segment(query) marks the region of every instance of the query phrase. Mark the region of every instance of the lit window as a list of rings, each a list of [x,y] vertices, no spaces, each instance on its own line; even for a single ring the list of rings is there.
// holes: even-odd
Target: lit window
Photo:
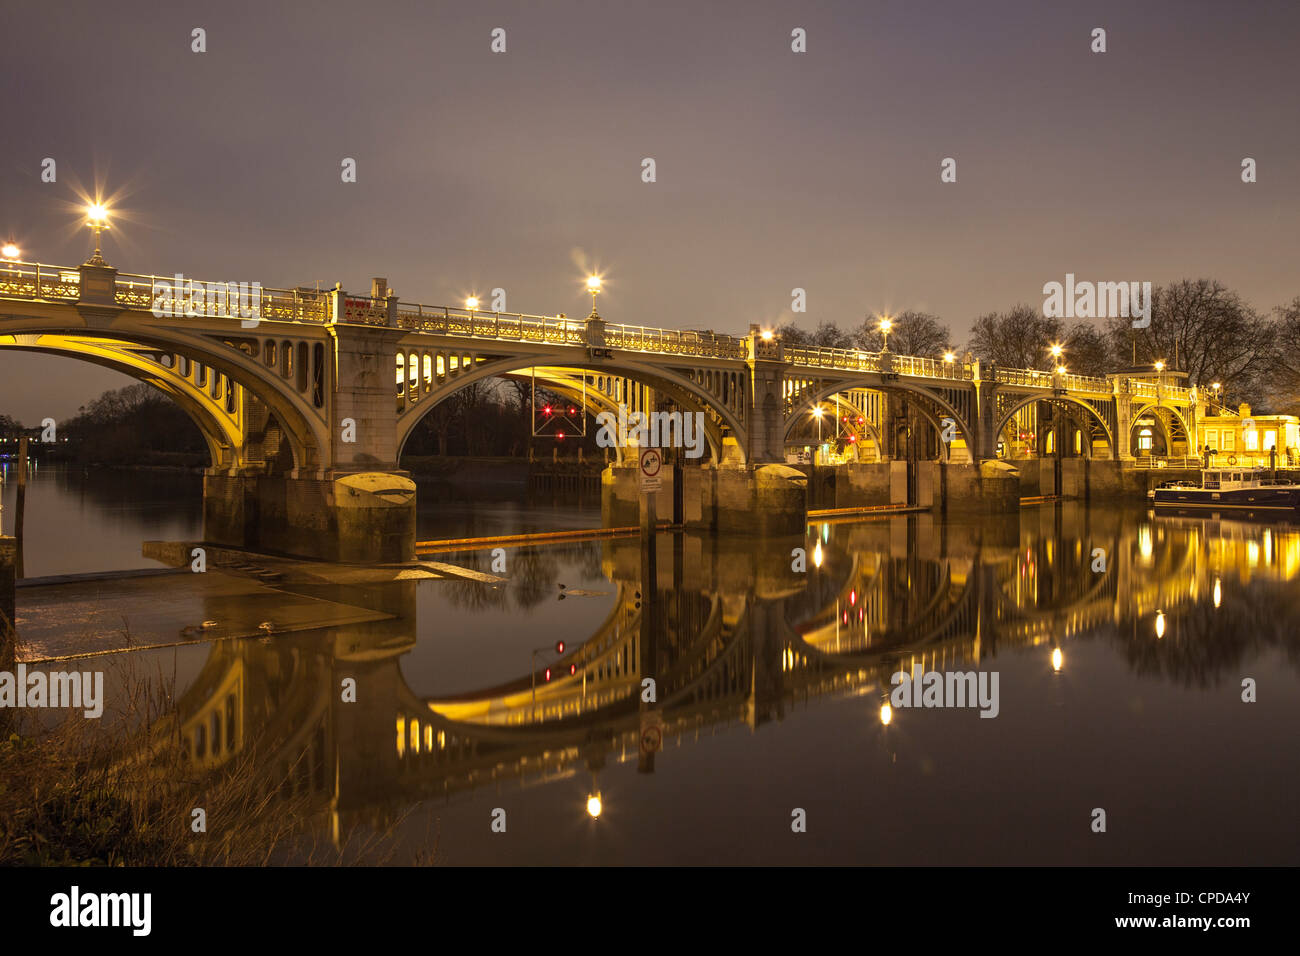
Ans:
[[[1277,447],[1277,432],[1273,429],[1265,431],[1264,442],[1264,449],[1266,450]]]
[[[1212,430],[1207,430],[1205,439],[1206,447],[1213,450],[1217,450],[1219,447],[1219,431],[1216,429]]]

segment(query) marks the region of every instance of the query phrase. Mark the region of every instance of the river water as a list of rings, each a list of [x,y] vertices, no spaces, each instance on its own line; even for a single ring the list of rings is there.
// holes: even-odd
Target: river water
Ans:
[[[1141,506],[1090,507],[1069,503],[1024,508],[1019,516],[943,521],[926,514],[808,526],[807,536],[775,540],[661,534],[652,586],[646,584],[636,538],[441,556],[440,560],[490,573],[495,559],[502,582],[428,579],[293,587],[294,593],[381,613],[384,619],[263,638],[228,639],[90,658],[111,672],[130,664],[174,674],[180,719],[200,762],[217,770],[237,752],[255,753],[269,774],[296,765],[290,785],[316,801],[303,830],[348,835],[390,821],[393,860],[411,859],[434,843],[438,863],[1296,864],[1300,851],[1295,795],[1300,782],[1300,525],[1275,518],[1154,516]],[[143,540],[200,537],[200,479],[157,472],[72,471],[49,467],[33,475],[26,503],[25,571],[29,577],[158,566],[140,555]],[[421,538],[596,526],[600,511],[593,502],[457,501],[424,491],[420,519]],[[981,706],[896,706],[895,673],[983,674],[994,695]],[[13,473],[4,488],[5,529],[13,530]],[[340,702],[339,682],[356,680],[357,702]]]

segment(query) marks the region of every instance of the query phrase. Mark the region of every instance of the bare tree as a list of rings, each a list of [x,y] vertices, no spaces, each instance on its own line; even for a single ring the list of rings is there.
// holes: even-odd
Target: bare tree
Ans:
[[[1213,279],[1184,280],[1153,290],[1150,326],[1135,330],[1130,318],[1116,317],[1107,322],[1107,331],[1117,352],[1131,361],[1135,351],[1138,365],[1160,361],[1188,372],[1191,383],[1205,385],[1217,381],[1241,399],[1257,398],[1262,386],[1262,375],[1273,360],[1274,326],[1241,300],[1237,294]]]
[[[969,348],[981,360],[1008,367],[1046,370],[1054,367],[1055,360],[1050,353],[1050,345],[1063,342],[1064,330],[1061,320],[1043,316],[1040,311],[1024,304],[1018,304],[1005,313],[989,313],[977,319],[973,326]]]
[[[952,347],[950,329],[935,315],[914,310],[907,310],[892,318],[888,341],[891,351],[903,355],[939,358]],[[853,336],[853,341],[856,346],[868,351],[880,351],[885,343],[877,318],[869,316]]]
[[[1271,352],[1267,370],[1272,389],[1271,397],[1275,405],[1284,410],[1294,413],[1300,409],[1300,295],[1288,304],[1275,308],[1274,346]]]
[[[1065,352],[1062,361],[1071,372],[1086,375],[1103,376],[1110,372],[1115,371],[1120,363],[1114,354],[1110,338],[1101,330],[1089,323],[1081,322],[1070,329],[1063,344]]]

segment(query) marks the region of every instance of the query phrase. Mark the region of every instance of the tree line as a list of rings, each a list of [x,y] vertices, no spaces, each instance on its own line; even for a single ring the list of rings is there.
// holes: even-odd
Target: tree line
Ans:
[[[1218,381],[1225,403],[1248,402],[1259,411],[1300,413],[1300,297],[1267,313],[1259,312],[1223,284],[1211,279],[1186,279],[1153,289],[1150,326],[1136,330],[1127,317],[1110,318],[1099,325],[1083,320],[1068,326],[1062,319],[1043,316],[1042,310],[1023,303],[1001,312],[990,312],[975,319],[968,342],[959,346],[939,316],[911,309],[891,318],[888,346],[893,353],[939,358],[951,351],[961,360],[974,359],[1003,366],[1051,371],[1059,361],[1052,356],[1051,346],[1059,344],[1065,349],[1060,360],[1070,372],[1097,376],[1163,361],[1167,368],[1187,372],[1189,382],[1205,388]],[[877,318],[868,316],[860,325],[848,329],[824,320],[811,332],[788,323],[777,330],[787,343],[879,351],[885,343]]]

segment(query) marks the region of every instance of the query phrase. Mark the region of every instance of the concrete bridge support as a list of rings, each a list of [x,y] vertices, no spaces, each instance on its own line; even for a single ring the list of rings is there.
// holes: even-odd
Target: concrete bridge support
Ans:
[[[335,325],[330,327],[322,377],[326,387],[322,399],[329,428],[315,458],[326,466],[312,474],[300,465],[285,472],[283,455],[271,461],[260,431],[246,467],[228,470],[210,469],[204,480],[204,538],[216,544],[349,563],[385,563],[414,559],[416,499],[414,482],[398,468],[396,434],[392,422],[394,408],[393,377],[399,331],[382,328]]]
[[[726,533],[767,535],[802,534],[806,525],[807,505],[807,478],[801,471],[779,464],[740,466],[723,464],[683,468],[683,523],[689,529],[711,529]],[[635,464],[610,465],[602,474],[602,519],[606,527],[634,526],[639,522],[639,471]],[[660,520],[672,520],[673,473],[665,468],[661,489],[657,494],[657,512]]]
[[[206,474],[204,481],[204,539],[212,544],[347,563],[392,563],[413,560],[415,540],[415,484],[408,476],[384,472],[366,472],[323,479],[286,477],[255,474]]]

